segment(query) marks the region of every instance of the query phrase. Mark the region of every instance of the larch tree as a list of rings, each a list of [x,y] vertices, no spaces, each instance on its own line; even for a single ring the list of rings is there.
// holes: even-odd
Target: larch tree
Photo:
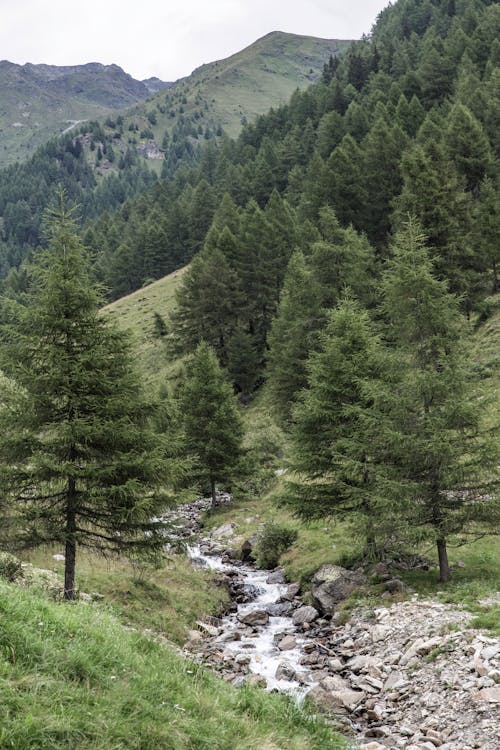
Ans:
[[[238,474],[240,460],[242,452],[243,427],[236,400],[231,386],[225,377],[213,349],[203,341],[197,347],[190,363],[186,377],[180,388],[179,405],[187,450],[194,457],[197,465],[196,472],[201,483],[209,483],[214,507],[216,503],[216,486],[218,482],[228,482]]]
[[[65,551],[64,598],[74,599],[77,548],[86,547],[108,552],[131,548],[152,550],[162,544],[160,526],[152,521],[164,505],[163,486],[169,471],[164,442],[149,428],[149,408],[131,364],[132,355],[128,335],[116,329],[108,317],[99,313],[102,297],[91,273],[89,256],[79,240],[75,223],[61,196],[59,205],[48,222],[49,250],[40,252],[30,270],[30,285],[26,305],[4,301],[4,313],[2,367],[12,386],[0,409],[0,481],[15,522],[17,544],[28,547],[44,544],[63,544]]]
[[[447,546],[450,538],[486,529],[500,522],[495,466],[498,455],[498,444],[493,433],[481,430],[481,414],[486,404],[479,396],[467,356],[467,323],[459,311],[458,300],[448,292],[446,282],[435,277],[420,224],[411,218],[394,239],[393,254],[383,278],[384,311],[389,325],[388,333],[395,345],[401,370],[398,385],[387,388],[383,399],[392,425],[388,432],[387,461],[400,479],[399,496],[406,496],[407,524],[414,529],[419,529],[436,542],[441,582],[450,578]]]
[[[366,553],[372,557],[376,555],[378,519],[387,514],[387,503],[383,496],[384,474],[377,459],[380,454],[376,439],[378,432],[368,428],[378,421],[373,414],[373,384],[384,376],[385,363],[384,348],[376,334],[368,315],[356,301],[346,297],[331,313],[325,329],[321,334],[319,350],[311,355],[307,365],[308,371],[307,388],[303,389],[293,415],[294,421],[291,437],[292,446],[290,463],[294,478],[287,482],[286,500],[300,517],[307,519],[327,517],[350,520],[359,526],[365,539]]]

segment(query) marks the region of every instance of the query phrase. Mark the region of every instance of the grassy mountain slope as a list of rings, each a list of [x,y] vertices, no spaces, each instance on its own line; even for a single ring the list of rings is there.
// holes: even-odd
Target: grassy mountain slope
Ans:
[[[0,64],[0,167],[28,157],[36,147],[73,126],[80,121],[104,118],[112,112],[128,107],[146,99],[158,89],[158,81],[142,82],[134,79],[117,65],[103,65],[96,63],[74,66],[35,65],[28,63],[22,66],[3,60]]]
[[[122,327],[132,331],[134,338],[136,361],[146,386],[156,387],[174,374],[179,365],[179,361],[173,360],[167,353],[165,344],[157,333],[155,321],[158,314],[166,323],[169,315],[175,304],[175,292],[181,281],[186,268],[184,268],[156,281],[145,287],[112,303],[104,308],[105,313],[111,316]]]
[[[258,115],[287,102],[296,88],[303,89],[320,77],[324,65],[331,55],[335,56],[348,47],[349,41],[301,36],[277,31],[270,33],[243,50],[225,59],[206,64],[196,69],[191,75],[176,82],[166,91],[162,91],[146,103],[133,108],[124,119],[126,127],[135,125],[139,133],[151,130],[151,138],[138,138],[138,144],[144,146],[152,142],[161,145],[165,131],[172,133],[182,120],[184,125],[191,123],[194,139],[216,132],[219,127],[232,137],[237,136],[244,122],[252,120]],[[151,145],[150,154],[156,153]]]
[[[206,750],[213,748],[228,750],[241,746],[253,750],[298,750],[305,747],[315,750],[340,750],[344,745],[326,726],[312,720],[285,699],[254,689],[237,690],[175,653],[172,649],[136,633],[126,632],[116,620],[88,605],[55,604],[44,597],[0,581],[0,746],[5,750],[35,749],[124,750]]]

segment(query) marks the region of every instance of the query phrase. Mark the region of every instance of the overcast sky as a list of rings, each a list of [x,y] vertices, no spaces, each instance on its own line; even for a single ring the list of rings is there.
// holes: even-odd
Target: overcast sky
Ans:
[[[165,80],[172,81],[186,75],[203,63],[223,58],[240,50],[268,32],[277,30],[326,38],[353,39],[369,32],[378,12],[388,4],[388,0],[143,0],[86,0],[80,3],[62,0],[0,0],[0,57],[22,65],[26,62],[69,65],[95,61],[107,64],[116,63],[139,80],[155,75]]]

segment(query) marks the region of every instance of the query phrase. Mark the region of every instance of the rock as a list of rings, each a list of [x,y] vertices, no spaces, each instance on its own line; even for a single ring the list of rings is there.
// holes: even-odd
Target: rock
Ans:
[[[397,690],[407,685],[408,681],[400,671],[394,671],[390,673],[383,686],[384,691],[388,692],[390,691]]]
[[[271,584],[285,584],[286,580],[283,569],[280,568],[270,573],[266,580],[266,583]]]
[[[487,661],[495,657],[500,654],[500,645],[491,645],[493,646],[488,646],[482,649],[481,654],[480,654],[483,659]]]
[[[52,557],[54,560],[62,562],[65,561],[65,557],[63,554],[57,553],[59,554],[53,554]]]
[[[391,631],[391,629],[389,626],[381,625],[375,625],[370,631],[370,636],[373,643],[377,643],[386,639]]]
[[[341,706],[349,710],[353,710],[365,697],[365,693],[349,689],[340,690],[329,692],[330,698],[333,701],[334,705]]]
[[[500,703],[500,685],[495,687],[484,688],[478,691],[472,693],[472,699],[477,702]]]
[[[323,614],[333,614],[336,604],[347,597],[356,588],[366,581],[366,577],[360,572],[350,571],[344,568],[334,565],[324,565],[313,575],[311,592],[314,606]]]
[[[211,532],[211,536],[215,538],[227,537],[233,535],[233,531],[236,526],[236,524],[232,522],[227,522]]]
[[[295,637],[291,635],[287,635],[279,641],[277,645],[279,650],[283,651],[284,650],[290,650],[295,648],[297,644]]]
[[[276,616],[280,617],[288,614],[293,608],[292,602],[281,602],[277,603],[266,605],[265,610],[268,614],[272,616]]]
[[[301,607],[294,612],[292,620],[295,626],[304,624],[312,622],[319,617],[319,612],[313,607],[305,605]]]
[[[330,692],[342,690],[349,689],[349,683],[338,675],[333,676],[329,676],[322,679],[320,683],[320,687],[325,691]]]
[[[253,626],[251,627],[265,625],[269,622],[269,614],[262,610],[255,610],[242,615],[238,615],[239,621],[246,625]]]
[[[300,583],[293,583],[288,586],[286,591],[281,598],[290,601],[294,599],[300,592]]]
[[[328,665],[330,670],[334,672],[339,672],[343,670],[344,669],[344,665],[342,661],[337,657],[333,657],[328,660]]]
[[[240,653],[241,654],[237,654],[234,658],[234,660],[237,664],[242,665],[247,665],[251,662],[251,658],[248,654]]]
[[[402,593],[406,592],[407,588],[402,580],[397,578],[393,578],[385,582],[384,587],[386,591],[392,594],[398,593]]]
[[[365,743],[360,745],[360,750],[387,750],[386,746],[382,745],[379,743],[375,741],[370,741],[372,742]]]
[[[292,681],[296,679],[296,674],[292,666],[286,662],[280,662],[276,670],[275,677],[277,680],[281,680]]]

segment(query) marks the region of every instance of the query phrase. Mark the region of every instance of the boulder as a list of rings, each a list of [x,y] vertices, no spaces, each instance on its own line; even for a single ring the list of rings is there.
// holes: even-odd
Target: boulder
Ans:
[[[319,617],[319,612],[314,607],[305,605],[301,607],[294,612],[292,620],[295,626],[304,624],[312,622]]]
[[[258,626],[267,624],[269,620],[269,614],[262,610],[255,610],[242,615],[238,616],[239,621],[246,625],[252,626]]]
[[[283,651],[284,650],[290,650],[295,648],[297,644],[295,637],[291,635],[287,635],[279,641],[277,645],[279,650]]]
[[[296,679],[296,674],[292,666],[286,662],[280,662],[278,666],[274,677],[278,680],[282,680],[291,681]]]
[[[287,615],[293,608],[292,602],[285,601],[266,605],[265,610],[272,616],[281,617]]]
[[[322,613],[329,615],[333,614],[337,603],[348,597],[356,588],[366,582],[366,576],[360,571],[351,571],[339,566],[327,564],[322,566],[313,576],[311,593],[314,606]]]
[[[300,593],[300,583],[291,583],[287,588],[287,590],[282,594],[281,599],[291,601]]]
[[[270,573],[266,580],[266,584],[285,584],[286,580],[283,569],[280,568]]]

